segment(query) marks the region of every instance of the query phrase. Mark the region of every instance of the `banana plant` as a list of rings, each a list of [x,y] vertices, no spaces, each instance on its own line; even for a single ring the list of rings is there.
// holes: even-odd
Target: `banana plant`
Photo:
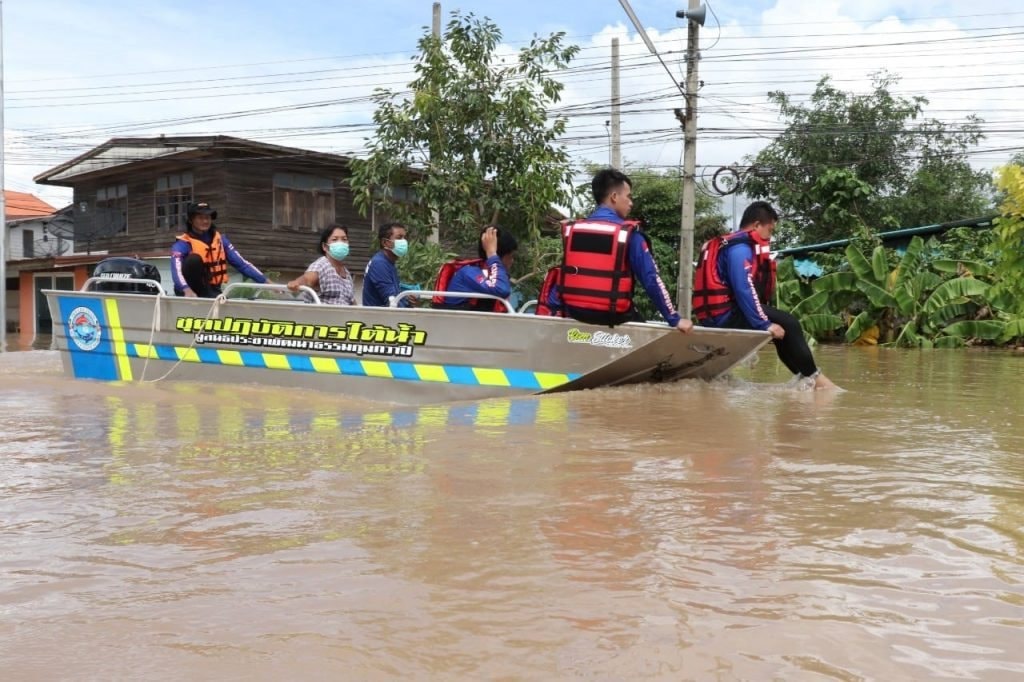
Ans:
[[[950,347],[963,346],[969,339],[995,340],[1001,335],[1004,324],[1000,320],[986,319],[975,319],[983,307],[991,285],[979,279],[962,276],[940,283],[915,311],[917,315],[905,324],[900,336],[906,339],[904,345],[915,345],[923,347]]]
[[[984,264],[942,260],[936,270],[929,269],[924,257],[925,242],[915,235],[895,268],[891,268],[884,247],[876,246],[869,257],[853,244],[847,246],[846,255],[850,270],[827,275],[815,281],[813,286],[817,293],[827,292],[834,305],[838,302],[852,317],[846,331],[847,342],[876,338],[883,343],[901,346],[923,347],[961,345],[971,338],[991,339],[996,324],[953,326],[956,321],[985,321],[974,319],[984,307],[990,284],[973,276],[974,272],[987,274]],[[953,278],[945,280],[940,273]]]
[[[1018,316],[1008,316],[1003,322],[1003,329],[997,340],[1002,343],[1011,343],[1017,346],[1024,345],[1024,317]]]
[[[788,258],[779,262],[777,268],[776,306],[791,313],[799,320],[807,338],[814,341],[826,338],[844,325],[843,319],[830,305],[830,298],[827,292],[815,292],[812,285],[801,277],[796,271],[793,258]]]

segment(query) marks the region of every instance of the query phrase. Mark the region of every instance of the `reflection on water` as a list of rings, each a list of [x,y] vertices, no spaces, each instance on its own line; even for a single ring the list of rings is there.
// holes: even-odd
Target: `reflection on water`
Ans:
[[[341,679],[1014,679],[1024,672],[1024,487],[1024,427],[1019,423],[1024,359],[999,353],[907,353],[870,349],[822,349],[822,363],[847,393],[794,392],[769,352],[756,367],[713,385],[690,382],[445,406],[394,409],[312,392],[172,384],[116,385],[64,380],[52,352],[13,353],[0,357],[0,648],[8,679],[114,678]]]
[[[51,334],[38,334],[34,338],[30,335],[12,334],[7,334],[5,340],[5,350],[15,352],[19,351],[40,350],[50,350],[52,347],[53,339]]]

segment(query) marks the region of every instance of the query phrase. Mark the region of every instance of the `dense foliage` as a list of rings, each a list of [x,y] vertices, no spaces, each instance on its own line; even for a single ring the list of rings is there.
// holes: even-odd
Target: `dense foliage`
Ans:
[[[891,91],[899,79],[887,74],[876,74],[871,93],[857,94],[836,89],[828,75],[820,80],[806,105],[779,90],[768,94],[786,125],[782,133],[749,161],[754,169],[743,182],[746,195],[771,201],[784,215],[777,237],[782,244],[807,244],[900,228],[947,222],[984,215],[991,210],[988,174],[970,167],[966,155],[982,138],[980,120],[972,116],[956,125],[923,118],[925,97],[900,97]]]
[[[472,245],[484,224],[499,223],[526,240],[536,239],[549,222],[553,206],[570,205],[572,171],[567,151],[556,141],[565,132],[565,117],[549,117],[548,108],[559,101],[563,86],[554,76],[567,66],[579,48],[564,45],[562,32],[533,40],[512,57],[499,53],[501,31],[490,20],[454,12],[441,38],[428,32],[420,39],[415,78],[407,91],[379,89],[374,96],[376,133],[368,141],[368,158],[354,161],[351,183],[356,204],[365,215],[376,206],[382,213],[416,226],[419,238],[438,226],[443,240],[460,250]]]
[[[791,257],[780,262],[777,305],[798,315],[808,336],[818,340],[843,340],[856,345],[882,344],[923,348],[1018,342],[1024,335],[1020,312],[1011,304],[1015,297],[1006,293],[998,267],[994,264],[995,234],[990,230],[959,231],[945,234],[944,239],[913,237],[908,245],[899,251],[863,241],[849,245],[838,260],[833,253],[815,258],[827,269],[823,276],[813,279],[798,276]]]

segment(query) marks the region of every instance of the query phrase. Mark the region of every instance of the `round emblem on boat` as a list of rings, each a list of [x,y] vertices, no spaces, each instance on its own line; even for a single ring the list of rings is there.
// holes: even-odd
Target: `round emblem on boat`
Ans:
[[[69,316],[67,322],[69,336],[77,347],[85,351],[91,351],[100,344],[101,328],[94,312],[86,307],[78,307],[73,310]]]

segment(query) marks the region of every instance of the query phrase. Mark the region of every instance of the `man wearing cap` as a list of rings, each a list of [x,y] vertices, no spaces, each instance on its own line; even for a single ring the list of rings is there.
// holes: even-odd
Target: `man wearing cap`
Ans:
[[[258,283],[267,283],[267,278],[238,252],[226,236],[219,232],[213,222],[217,217],[217,211],[212,209],[207,202],[190,203],[187,210],[186,232],[178,236],[171,248],[171,272],[176,296],[213,298],[221,294],[221,288],[227,281],[227,264],[231,265],[243,275]]]

